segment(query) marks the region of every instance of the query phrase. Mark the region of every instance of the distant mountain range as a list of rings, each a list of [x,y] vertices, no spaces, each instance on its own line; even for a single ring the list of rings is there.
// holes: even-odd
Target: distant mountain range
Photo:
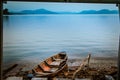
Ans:
[[[25,10],[18,12],[9,12],[9,14],[118,14],[119,13],[118,10],[111,10],[107,9],[97,10],[99,11],[95,10],[85,10],[78,12],[57,12],[51,11],[44,9],[38,9],[34,10]]]
[[[103,9],[101,10],[97,10],[99,11],[93,10],[86,10],[79,13],[81,14],[118,14],[119,13],[118,10],[113,10]]]
[[[35,10],[24,10],[19,13],[28,14],[57,14],[57,12],[50,11],[45,9],[39,9]]]

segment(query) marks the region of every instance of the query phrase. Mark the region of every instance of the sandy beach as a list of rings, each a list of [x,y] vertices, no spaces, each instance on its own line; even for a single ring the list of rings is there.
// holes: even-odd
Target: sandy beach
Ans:
[[[101,72],[107,75],[111,75],[111,74],[115,73],[116,76],[116,73],[114,72],[117,72],[117,65],[118,67],[117,62],[117,57],[107,57],[109,58],[103,57],[93,57],[90,59],[90,63],[89,67],[93,72],[93,70],[99,72]],[[23,61],[25,62],[12,63],[14,64],[18,64],[17,67],[12,70],[5,75],[2,76],[6,77],[13,76],[13,75],[18,76],[20,76],[21,72],[25,72],[30,70],[34,68],[34,66],[35,66],[39,63],[41,62],[38,61]],[[68,59],[68,66],[70,67],[74,67],[75,68],[79,67],[80,63],[81,65],[81,60],[84,60],[82,59]],[[4,69],[5,71],[5,67],[7,68],[6,69],[12,65],[11,63],[10,66],[6,66],[5,65]],[[80,78],[83,77],[82,75]]]

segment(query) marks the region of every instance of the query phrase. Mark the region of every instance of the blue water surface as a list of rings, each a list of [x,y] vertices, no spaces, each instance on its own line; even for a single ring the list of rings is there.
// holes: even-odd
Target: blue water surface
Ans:
[[[33,60],[37,59],[39,60],[44,59],[57,53],[62,51],[66,51],[68,55],[69,58],[78,58],[84,57],[90,53],[94,56],[101,57],[117,57],[118,53],[119,31],[120,33],[119,25],[120,27],[119,20],[119,15],[117,14],[111,14],[107,15],[101,14],[94,14],[90,15],[88,14],[84,15],[83,14],[79,15],[15,15],[3,16],[3,62],[6,63],[12,63],[16,61],[27,60]]]

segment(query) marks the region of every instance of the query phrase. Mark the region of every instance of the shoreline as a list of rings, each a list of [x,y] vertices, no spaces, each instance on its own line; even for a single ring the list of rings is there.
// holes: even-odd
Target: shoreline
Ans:
[[[116,57],[91,57],[90,60],[90,67],[99,67],[104,68],[108,67],[113,66],[117,67],[118,65],[118,58]],[[30,60],[32,61],[28,60],[23,61],[25,60],[21,61],[18,61],[14,63],[7,64],[3,64],[3,69],[5,69],[9,67],[10,65],[17,64],[20,66],[21,66],[26,70],[27,69],[28,70],[32,69],[41,62],[45,60],[39,61],[41,60]],[[68,66],[79,66],[82,60],[83,59],[85,58],[81,58],[79,59],[68,59]]]

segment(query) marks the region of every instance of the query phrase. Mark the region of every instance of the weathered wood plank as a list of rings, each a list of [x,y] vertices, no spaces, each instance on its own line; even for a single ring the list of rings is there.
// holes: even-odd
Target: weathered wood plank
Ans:
[[[72,79],[64,78],[55,78],[52,80],[70,80]],[[32,78],[32,80],[47,80],[47,78]],[[75,80],[92,80],[88,78],[82,79],[75,78]]]
[[[33,78],[30,80],[47,80],[47,78]]]
[[[89,64],[91,55],[90,53],[87,57],[87,58],[84,59],[77,70],[73,73],[72,80],[75,80],[75,77],[77,73],[81,70],[87,65],[89,68]],[[87,62],[87,63],[86,64],[86,62]]]
[[[23,77],[9,77],[5,80],[23,80]]]
[[[3,71],[3,75],[4,75],[19,65],[17,64],[15,64],[13,65],[8,68],[4,70]]]
[[[16,64],[18,65],[14,67],[14,66],[11,67],[4,71],[6,72],[3,74],[3,78],[6,78],[10,76],[15,76],[20,72],[23,67],[24,66],[20,65]],[[8,72],[7,73],[7,71],[8,71]]]

